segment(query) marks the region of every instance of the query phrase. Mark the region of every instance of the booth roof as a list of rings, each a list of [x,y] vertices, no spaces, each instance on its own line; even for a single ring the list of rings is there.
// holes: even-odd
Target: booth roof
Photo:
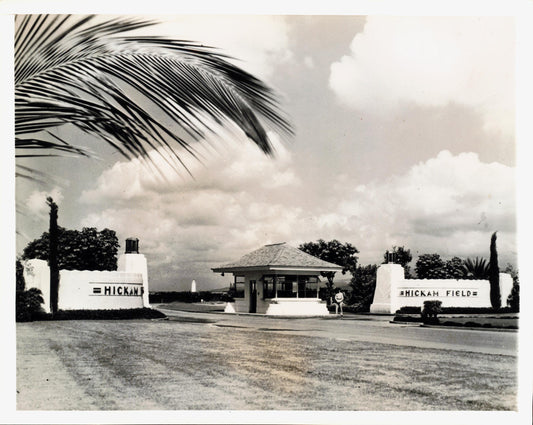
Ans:
[[[291,269],[298,270],[331,271],[341,271],[342,267],[332,263],[321,260],[298,249],[290,246],[285,243],[274,244],[266,245],[245,255],[237,261],[212,268],[213,272],[224,272],[265,269],[266,270],[287,270]]]

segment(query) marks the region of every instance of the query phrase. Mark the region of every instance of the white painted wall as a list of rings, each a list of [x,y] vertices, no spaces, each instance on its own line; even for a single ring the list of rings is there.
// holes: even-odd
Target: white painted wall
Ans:
[[[491,307],[490,296],[490,285],[488,280],[425,279],[404,279],[404,269],[399,264],[383,264],[377,270],[375,295],[370,309],[370,313],[394,313],[403,306],[423,307],[424,300],[441,300],[443,307]],[[512,287],[512,278],[509,274],[500,273],[500,286],[502,306],[505,306]]]
[[[148,278],[146,258],[141,254],[124,254],[118,257],[118,271],[78,271],[60,270],[60,278],[58,296],[58,309],[63,310],[98,309],[125,309],[150,307],[148,300]],[[46,312],[50,312],[50,273],[47,261],[32,259],[24,262],[24,276],[27,289],[34,287],[40,289],[43,294],[44,303],[43,307]]]
[[[146,257],[142,254],[134,253],[127,253],[119,256],[117,262],[117,271],[124,271],[130,273],[138,273],[142,274],[143,280],[143,289],[144,287],[143,301],[144,307],[150,308],[149,299],[149,290],[148,269]]]
[[[23,274],[25,281],[25,289],[36,288],[42,291],[44,302],[42,306],[45,312],[50,313],[50,270],[46,261],[38,259],[31,259],[23,262],[24,269]]]
[[[143,308],[143,276],[139,273],[133,273],[110,271],[78,271],[60,270],[59,297],[58,308],[62,310],[124,309]]]

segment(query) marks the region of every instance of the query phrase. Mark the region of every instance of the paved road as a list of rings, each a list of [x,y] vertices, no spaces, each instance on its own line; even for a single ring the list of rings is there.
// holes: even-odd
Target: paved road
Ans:
[[[442,349],[491,354],[496,354],[517,356],[517,331],[452,329],[421,327],[417,324],[413,325],[390,324],[390,316],[346,316],[342,319],[322,318],[292,319],[284,319],[255,315],[239,315],[176,311],[160,306],[154,306],[166,314],[173,320],[190,320],[196,319],[214,321],[213,326],[220,326],[237,327],[241,329],[258,330],[332,338],[343,341],[361,341],[424,348]]]

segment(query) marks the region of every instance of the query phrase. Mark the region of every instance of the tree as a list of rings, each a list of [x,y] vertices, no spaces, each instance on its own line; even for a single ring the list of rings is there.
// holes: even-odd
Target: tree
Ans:
[[[508,264],[503,272],[508,273],[512,276],[513,282],[513,286],[510,295],[508,296],[507,303],[513,312],[519,312],[520,308],[520,288],[518,271],[510,264]]]
[[[373,264],[374,265],[357,266],[356,271],[350,283],[352,290],[350,299],[348,300],[348,304],[353,304],[357,305],[357,310],[360,311],[368,312],[372,303],[376,285],[376,281],[377,265]]]
[[[465,278],[464,264],[463,260],[458,257],[453,257],[449,260],[445,261],[441,258],[439,254],[433,253],[435,254],[426,254],[420,255],[416,263],[415,269],[418,279],[461,279]]]
[[[56,313],[58,309],[59,272],[58,253],[58,240],[59,236],[58,225],[58,207],[51,197],[47,197],[47,203],[50,208],[49,235],[49,251],[48,262],[50,270],[50,306],[52,314]]]
[[[117,270],[117,258],[119,243],[115,231],[107,229],[99,231],[95,228],[84,228],[80,231],[76,230],[68,230],[58,226],[58,261],[59,269],[72,270]],[[48,261],[49,252],[48,247],[49,233],[45,232],[41,237],[30,242],[23,250],[22,259],[30,259],[34,258]]]
[[[467,278],[476,279],[481,279],[488,280],[489,276],[489,266],[485,259],[483,258],[476,257],[474,261],[473,259],[467,258],[464,263],[464,271]]]
[[[461,258],[457,257],[453,257],[449,260],[447,260],[444,267],[446,272],[447,279],[465,279],[465,273],[464,262]]]
[[[301,244],[298,248],[307,253],[321,259],[338,265],[343,267],[342,274],[344,274],[348,271],[353,274],[355,273],[358,258],[355,254],[359,252],[356,247],[348,243],[342,243],[335,239],[327,242],[320,238],[317,242],[309,242]],[[330,297],[334,286],[333,280],[336,272],[322,272],[322,276],[327,278],[327,286],[328,298]]]
[[[393,253],[395,256],[395,263],[400,264],[404,269],[405,274],[405,278],[411,278],[410,266],[408,265],[412,260],[412,256],[410,250],[406,249],[402,246],[398,247],[393,245],[392,251],[387,250],[384,254],[384,263],[388,262],[389,253]]]
[[[39,15],[17,15],[15,39],[15,142],[18,157],[69,154],[89,156],[89,151],[53,134],[52,129],[69,125],[105,141],[127,158],[141,157],[150,164],[150,151],[160,148],[164,159],[176,169],[184,165],[177,147],[197,158],[191,143],[205,140],[205,134],[218,130],[216,126],[229,124],[228,129],[238,128],[266,154],[273,154],[272,147],[262,120],[267,122],[283,133],[292,134],[291,126],[279,110],[274,92],[262,82],[228,61],[226,56],[198,43],[153,36],[124,35],[125,33],[151,26],[158,22],[132,18],[114,18],[98,22],[93,16]],[[18,176],[31,177],[24,167],[19,167]]]
[[[16,291],[24,291],[25,289],[25,281],[23,273],[24,272],[24,268],[20,260],[18,258],[16,261]]]
[[[491,304],[494,309],[499,309],[501,306],[501,296],[500,292],[499,271],[497,251],[496,242],[497,237],[495,231],[491,237],[490,248],[489,271],[490,295]]]
[[[446,274],[444,270],[445,263],[441,258],[439,254],[433,253],[435,254],[423,254],[419,256],[415,266],[415,270],[416,274],[419,279],[428,279],[445,278]]]

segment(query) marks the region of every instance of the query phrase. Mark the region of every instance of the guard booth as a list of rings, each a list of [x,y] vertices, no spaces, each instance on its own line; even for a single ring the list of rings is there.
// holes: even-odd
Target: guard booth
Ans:
[[[245,255],[239,260],[211,269],[216,273],[233,273],[233,281],[230,291],[235,301],[227,305],[225,311],[229,313],[257,313],[271,315],[311,316],[329,315],[326,304],[319,297],[321,272],[331,272],[341,271],[343,267],[322,260],[284,243],[265,245],[265,246]]]

